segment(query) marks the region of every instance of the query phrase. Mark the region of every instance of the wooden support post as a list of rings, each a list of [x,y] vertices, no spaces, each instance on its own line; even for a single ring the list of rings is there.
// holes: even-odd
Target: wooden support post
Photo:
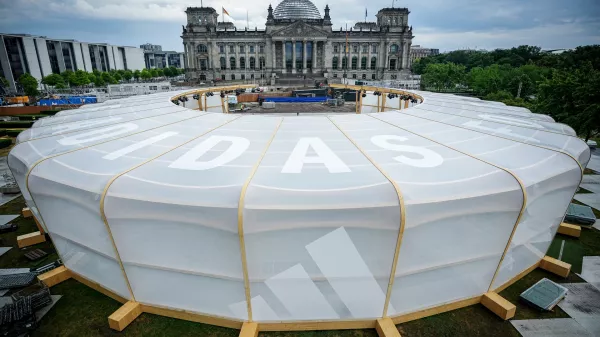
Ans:
[[[361,114],[362,112],[362,103],[363,99],[362,95],[362,91],[361,89],[360,94],[359,101],[357,109],[357,114]]]
[[[37,219],[37,218],[34,217],[34,220],[38,229],[38,230],[42,235],[45,234],[44,228],[41,225]]]
[[[381,112],[385,112],[386,106],[386,96],[383,92],[382,95],[382,99]]]
[[[140,304],[138,302],[128,301],[116,311],[112,314],[108,318],[110,328],[119,331],[123,330],[134,320],[142,313],[142,309]]]
[[[482,296],[481,303],[483,305],[498,316],[504,320],[507,320],[514,317],[516,310],[516,306],[499,295],[494,292],[488,292]]]
[[[405,100],[404,103],[404,109],[407,109],[409,107],[409,103],[410,101],[409,100]]]
[[[38,276],[38,280],[44,283],[47,287],[51,287],[62,282],[67,280],[71,278],[71,273],[65,266],[61,266],[57,268],[49,271],[43,274]]]
[[[546,255],[540,262],[540,268],[555,274],[559,276],[566,277],[570,274],[571,265],[562,261],[553,258]]]
[[[388,317],[384,318],[377,319],[375,326],[377,332],[379,337],[401,337],[401,336],[398,330],[394,324],[391,318]]]
[[[17,237],[17,243],[19,248],[21,248],[45,242],[45,235],[38,231],[27,234],[21,235]]]
[[[24,218],[28,218],[33,216],[31,211],[30,208],[26,207],[28,208],[23,208],[22,211],[22,215]]]
[[[254,322],[244,322],[240,331],[239,337],[257,337],[258,335],[259,330],[258,328],[258,324]]]
[[[565,223],[561,223],[561,224],[558,229],[558,233],[565,235],[574,237],[579,238],[581,234],[581,227],[577,225],[574,225]]]

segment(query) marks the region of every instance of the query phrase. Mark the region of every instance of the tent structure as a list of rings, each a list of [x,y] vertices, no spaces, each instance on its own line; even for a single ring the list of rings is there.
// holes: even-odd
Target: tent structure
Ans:
[[[289,116],[222,113],[223,102],[216,87],[214,96],[201,96],[201,112],[192,92],[174,92],[132,97],[68,110],[40,120],[20,135],[7,161],[32,213],[51,238],[66,268],[80,279],[122,300],[140,303],[146,311],[239,328],[244,321],[255,321],[269,329],[368,327],[376,318],[391,317],[396,323],[413,314],[443,307],[454,308],[478,302],[482,295],[509,284],[537,266],[546,253],[582,177],[591,152],[570,127],[524,109],[459,96],[421,92],[403,92],[419,99],[415,105],[372,88],[361,95],[360,113]],[[187,107],[172,104],[172,98],[188,95]]]

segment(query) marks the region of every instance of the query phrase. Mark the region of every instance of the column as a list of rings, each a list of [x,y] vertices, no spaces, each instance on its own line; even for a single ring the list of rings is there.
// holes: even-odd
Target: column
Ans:
[[[342,48],[346,48],[340,43],[338,43],[338,69],[343,69],[342,66],[343,66],[342,55]]]
[[[229,58],[229,46],[226,42],[224,46],[225,50],[225,66],[226,70],[230,69]]]
[[[313,54],[312,59],[312,65],[313,71],[318,68],[317,58],[318,52],[317,54],[318,42],[313,40],[312,45],[313,50],[312,51]]]
[[[369,42],[368,47],[368,51],[367,68],[371,71],[372,71],[371,68],[372,50],[372,46]],[[368,80],[371,80],[371,78],[368,78]]]
[[[276,67],[276,41],[272,41],[271,43],[272,55],[272,62],[271,60],[272,67],[272,71],[274,71]]]
[[[185,56],[184,61],[184,69],[185,69],[189,68],[188,63],[190,62],[188,61],[189,55],[187,42],[186,44],[185,42],[183,43],[184,47],[184,52]]]
[[[361,69],[362,55],[362,44],[359,43],[358,46],[358,52],[357,69],[359,70],[363,70]],[[357,79],[359,77],[361,77],[357,75]]]
[[[249,56],[248,58],[249,50],[249,44],[245,44],[244,48],[245,54],[245,69],[248,69],[249,67]]]
[[[389,44],[387,41],[384,43],[383,54],[384,54],[383,61],[383,66],[384,70],[387,70],[388,68],[388,58],[389,48]]]
[[[307,42],[305,39],[303,42],[303,73],[306,73],[307,69]]]
[[[287,72],[286,65],[286,40],[282,41],[282,55],[283,59],[282,68],[282,72],[285,73]]]
[[[292,39],[292,73],[295,74],[296,72],[296,40],[294,39]]]

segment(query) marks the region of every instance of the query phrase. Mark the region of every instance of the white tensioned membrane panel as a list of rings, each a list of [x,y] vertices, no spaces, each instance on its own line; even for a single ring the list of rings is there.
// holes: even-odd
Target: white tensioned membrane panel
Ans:
[[[425,101],[406,110],[400,98],[385,99],[386,112],[376,113],[384,98],[368,91],[361,113],[289,117],[223,114],[220,94],[207,97],[206,112],[172,105],[171,98],[179,92],[140,96],[87,106],[44,119],[18,137],[20,142],[11,152],[7,161],[35,217],[49,233],[67,268],[125,298],[151,305],[239,320],[251,319],[262,322],[369,319],[399,315],[478,296],[498,287],[535,265],[546,253],[581,178],[582,170],[590,159],[590,150],[571,128],[525,110],[465,97],[419,92]],[[195,100],[186,102],[188,108],[197,108]]]

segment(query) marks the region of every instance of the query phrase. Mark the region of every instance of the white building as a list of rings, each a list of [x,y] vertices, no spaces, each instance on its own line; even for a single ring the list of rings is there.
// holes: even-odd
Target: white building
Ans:
[[[89,72],[96,70],[102,71],[117,70],[141,70],[145,67],[143,50],[139,48],[126,46],[117,46],[99,43],[88,43],[71,40],[52,39],[42,36],[36,36],[25,34],[0,34],[0,75],[7,79],[10,86],[9,90],[16,91],[15,83],[22,74],[28,73],[39,80],[52,73],[60,73],[66,70],[82,70]]]
[[[161,69],[169,67],[173,67],[181,69],[185,68],[184,67],[184,52],[168,51],[163,51],[161,46],[148,43],[140,46],[144,53],[145,67],[148,69]]]

